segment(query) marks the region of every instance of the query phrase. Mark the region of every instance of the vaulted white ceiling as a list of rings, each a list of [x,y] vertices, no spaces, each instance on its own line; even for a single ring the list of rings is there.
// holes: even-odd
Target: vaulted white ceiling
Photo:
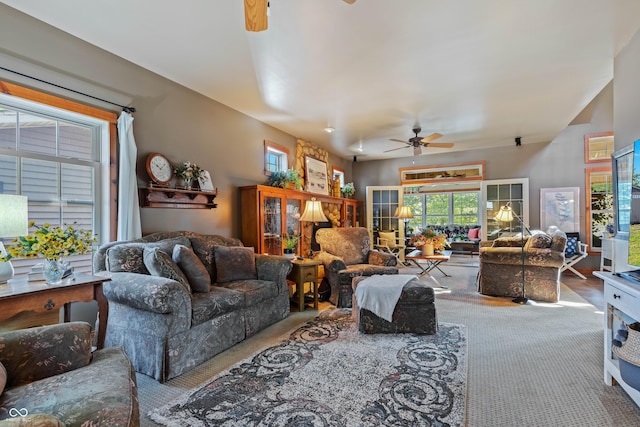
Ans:
[[[402,144],[388,139],[410,139],[415,122],[422,126],[421,137],[437,131],[445,135],[436,142],[454,142],[454,150],[511,145],[519,135],[523,144],[552,140],[588,104],[613,77],[613,58],[640,27],[640,0],[398,0],[358,0],[352,6],[340,0],[270,0],[269,30],[253,34],[244,28],[243,0],[134,0],[87,1],[83,0],[2,0],[6,4],[290,134],[322,146],[346,158],[357,154],[361,160],[414,155],[410,148],[384,153]],[[426,148],[422,154],[437,153],[448,149]],[[328,125],[337,129],[330,135],[323,131]]]

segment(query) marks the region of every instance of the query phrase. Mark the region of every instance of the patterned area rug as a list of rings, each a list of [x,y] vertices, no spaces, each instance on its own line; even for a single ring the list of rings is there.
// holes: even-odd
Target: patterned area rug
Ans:
[[[327,310],[293,332],[278,345],[267,348],[242,361],[192,392],[163,407],[149,411],[149,417],[158,423],[169,426],[374,426],[408,425],[415,426],[461,426],[465,425],[467,360],[466,326],[441,323],[436,335],[387,334],[367,335],[359,333],[348,310]]]

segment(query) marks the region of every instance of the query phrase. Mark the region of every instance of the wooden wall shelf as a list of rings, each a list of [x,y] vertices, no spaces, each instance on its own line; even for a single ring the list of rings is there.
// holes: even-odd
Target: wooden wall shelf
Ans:
[[[205,191],[158,187],[139,188],[140,202],[141,207],[158,208],[196,209],[209,209],[216,208],[215,198],[218,194],[218,191],[213,192]]]

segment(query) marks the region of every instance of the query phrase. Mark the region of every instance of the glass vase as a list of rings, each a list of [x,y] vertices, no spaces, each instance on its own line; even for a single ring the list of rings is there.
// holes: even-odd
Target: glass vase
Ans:
[[[45,280],[46,284],[53,285],[60,284],[63,276],[67,268],[67,264],[61,261],[62,260],[45,259],[43,267],[43,273]]]

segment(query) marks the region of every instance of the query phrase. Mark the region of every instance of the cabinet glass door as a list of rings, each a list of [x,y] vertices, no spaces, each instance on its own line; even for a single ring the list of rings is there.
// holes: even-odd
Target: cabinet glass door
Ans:
[[[302,213],[302,201],[298,199],[293,199],[287,198],[286,203],[286,217],[285,219],[286,223],[285,227],[286,227],[285,233],[289,236],[298,236],[298,241],[294,253],[297,255],[302,255],[302,242],[300,238],[301,234],[301,230],[300,217]]]
[[[283,255],[283,249],[281,244],[282,228],[282,207],[283,199],[280,197],[276,197],[267,195],[263,195],[262,200],[264,216],[263,221],[263,237],[264,235],[262,252],[271,255]]]

